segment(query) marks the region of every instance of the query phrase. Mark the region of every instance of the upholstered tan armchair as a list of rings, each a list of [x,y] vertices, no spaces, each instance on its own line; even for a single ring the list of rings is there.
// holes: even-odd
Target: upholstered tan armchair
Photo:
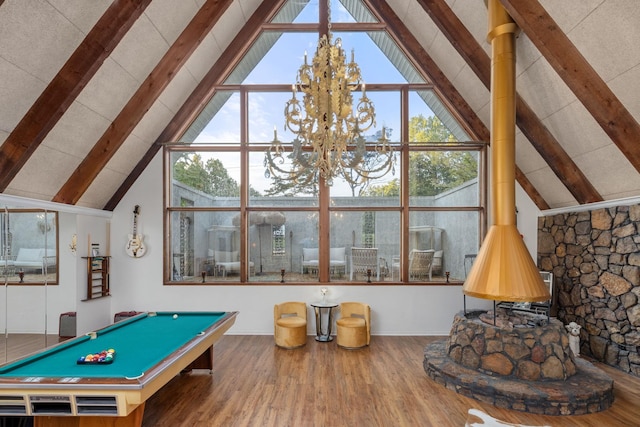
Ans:
[[[298,348],[305,345],[307,340],[307,308],[305,302],[285,302],[274,306],[274,332],[275,344],[280,347],[290,349]]]
[[[353,349],[364,347],[370,345],[370,340],[371,310],[368,304],[357,302],[342,302],[340,306],[341,317],[336,321],[337,329],[337,345],[344,348]]]

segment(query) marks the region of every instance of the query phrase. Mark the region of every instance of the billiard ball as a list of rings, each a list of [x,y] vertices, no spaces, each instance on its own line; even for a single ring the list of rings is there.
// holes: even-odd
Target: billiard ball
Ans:
[[[173,316],[173,319],[177,319],[178,317],[177,313],[176,315],[175,313]]]

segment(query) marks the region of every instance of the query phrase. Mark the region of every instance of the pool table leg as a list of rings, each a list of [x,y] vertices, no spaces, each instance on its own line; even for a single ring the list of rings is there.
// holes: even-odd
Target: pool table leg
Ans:
[[[143,402],[127,416],[123,417],[103,416],[79,416],[75,417],[65,416],[34,416],[34,427],[141,427],[142,425],[145,403]]]
[[[211,346],[203,353],[197,358],[182,370],[182,374],[183,373],[189,372],[194,369],[209,369],[210,373],[212,373],[213,367],[213,346]]]

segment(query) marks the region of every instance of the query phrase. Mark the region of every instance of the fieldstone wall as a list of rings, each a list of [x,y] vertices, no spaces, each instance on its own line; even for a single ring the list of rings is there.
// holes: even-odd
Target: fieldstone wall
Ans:
[[[561,214],[538,218],[538,264],[541,270],[553,272],[555,278],[554,303],[558,319],[565,324],[574,321],[581,326],[581,353],[640,377],[640,205],[614,207],[583,212]]]

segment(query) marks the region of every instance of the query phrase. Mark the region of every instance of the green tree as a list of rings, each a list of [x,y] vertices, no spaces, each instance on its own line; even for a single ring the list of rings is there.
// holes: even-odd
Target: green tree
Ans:
[[[469,152],[453,151],[435,151],[413,152],[409,154],[409,191],[411,196],[433,196],[460,185],[469,180],[477,177],[477,161]],[[411,118],[409,125],[409,140],[415,143],[451,143],[456,141],[453,135],[436,116],[425,117],[420,115]],[[372,187],[367,191],[367,195],[376,196],[398,196],[400,192],[399,181],[395,179],[385,184]]]
[[[185,153],[178,159],[174,165],[174,179],[195,189],[214,196],[227,197],[239,197],[240,192],[238,183],[231,177],[221,161],[215,158],[211,158],[204,162],[201,155],[197,153]]]
[[[409,140],[413,142],[455,142],[456,140],[452,133],[445,127],[438,117],[434,116],[425,117],[421,114],[410,118],[409,123]]]

